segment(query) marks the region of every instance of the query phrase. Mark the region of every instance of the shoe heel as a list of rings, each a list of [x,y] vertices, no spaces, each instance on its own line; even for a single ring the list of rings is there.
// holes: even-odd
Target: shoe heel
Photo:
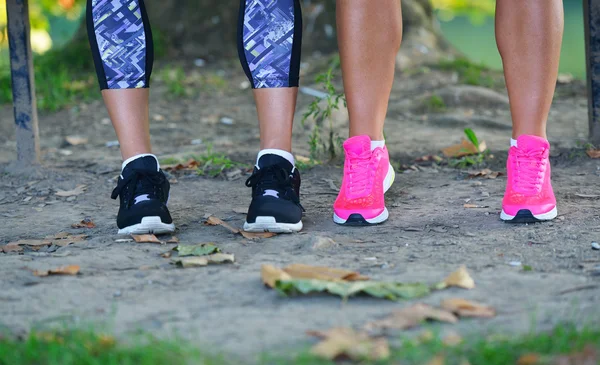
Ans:
[[[393,184],[395,180],[395,172],[392,165],[390,163],[389,168],[383,183],[384,185],[384,193],[388,191],[391,187]]]

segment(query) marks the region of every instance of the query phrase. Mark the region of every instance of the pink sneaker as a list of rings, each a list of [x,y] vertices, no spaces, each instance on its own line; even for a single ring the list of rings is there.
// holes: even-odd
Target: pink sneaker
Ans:
[[[507,164],[507,186],[502,206],[501,220],[515,223],[529,223],[550,220],[554,219],[557,215],[556,201],[551,184],[551,170],[549,158],[549,145],[548,141],[540,137],[528,135],[522,135],[517,140],[517,147],[510,147]]]
[[[358,226],[382,223],[388,219],[389,215],[384,203],[384,193],[392,186],[395,176],[394,170],[389,162],[389,155],[386,147],[379,147],[371,151],[371,141],[368,136],[364,135],[350,138],[344,142],[345,158],[343,182],[338,196],[334,204],[334,222],[338,224]]]

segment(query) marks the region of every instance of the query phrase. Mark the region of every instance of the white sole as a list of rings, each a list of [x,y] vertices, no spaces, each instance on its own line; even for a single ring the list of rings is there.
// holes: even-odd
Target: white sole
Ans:
[[[531,214],[534,218],[540,221],[544,221],[551,220],[557,217],[557,207],[554,207],[550,212],[542,214],[536,215]],[[507,221],[511,221],[517,216],[514,216],[507,214],[503,209],[500,216],[500,220]]]
[[[175,230],[175,225],[163,223],[160,217],[156,216],[142,218],[141,223],[126,227],[122,229],[119,229],[118,233],[119,235],[138,234],[156,234],[173,233]]]
[[[262,232],[285,233],[290,233],[299,232],[303,227],[302,221],[295,223],[278,223],[274,217],[270,216],[260,216],[256,218],[255,223],[251,223],[245,222],[243,227],[244,231],[251,232]]]
[[[384,188],[384,194],[390,189],[393,184],[395,180],[395,172],[392,165],[390,163],[388,171],[385,178],[383,182]],[[384,211],[376,217],[369,219],[364,219],[367,223],[372,224],[379,224],[385,222],[389,217],[389,213],[386,207],[384,207]],[[340,217],[334,211],[333,218],[334,223],[343,225],[346,224],[347,220]]]

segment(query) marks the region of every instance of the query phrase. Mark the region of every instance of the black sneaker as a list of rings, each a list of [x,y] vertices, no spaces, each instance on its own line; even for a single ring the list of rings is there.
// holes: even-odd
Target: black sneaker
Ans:
[[[167,206],[169,195],[170,185],[164,174],[158,167],[158,162],[154,156],[144,156],[128,163],[122,172],[117,185],[112,194],[111,199],[120,198],[120,207],[117,218],[118,234],[146,234],[150,233],[157,234],[174,232],[175,228]]]
[[[246,221],[243,230],[251,232],[265,232],[288,233],[297,232],[301,230],[303,226],[301,219],[304,210],[299,201],[300,177],[298,170],[285,158],[272,154],[266,154],[261,157],[252,175],[246,182],[246,186],[252,187],[252,194],[253,198],[249,208]]]

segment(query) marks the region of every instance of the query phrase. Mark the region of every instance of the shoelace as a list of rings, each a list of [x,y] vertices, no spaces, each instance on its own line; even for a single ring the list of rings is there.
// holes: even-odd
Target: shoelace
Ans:
[[[286,198],[290,200],[300,207],[304,212],[304,209],[300,203],[299,198],[293,188],[291,183],[291,179],[288,173],[285,169],[278,166],[267,166],[257,171],[250,176],[245,183],[247,187],[256,188],[255,192],[255,196],[262,196],[266,190],[273,190],[284,193],[279,198]]]
[[[147,194],[151,197],[155,197],[159,190],[162,190],[161,186],[164,183],[165,177],[162,173],[153,171],[141,170],[133,169],[129,176],[123,179],[119,179],[117,186],[112,193],[111,198],[115,199],[119,196],[125,199],[128,207],[130,207],[134,201],[135,197],[140,195]]]
[[[517,149],[515,154],[512,157],[512,169],[513,173],[512,180],[513,187],[517,192],[529,195],[537,194],[542,188],[543,179],[546,166],[546,150],[542,149],[534,151],[529,151]]]
[[[350,183],[348,187],[351,193],[363,193],[368,187],[369,183],[372,179],[371,178],[370,162],[373,154],[369,151],[365,151],[360,154],[348,153],[348,157],[347,162],[348,162]]]

